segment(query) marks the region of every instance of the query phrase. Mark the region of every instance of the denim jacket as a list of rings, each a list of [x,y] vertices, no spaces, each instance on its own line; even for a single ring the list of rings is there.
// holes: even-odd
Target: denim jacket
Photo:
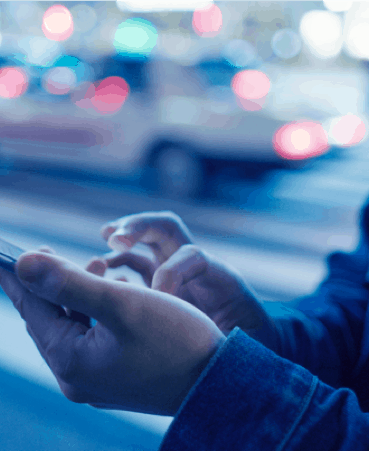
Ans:
[[[369,204],[361,212],[361,238],[357,249],[351,253],[335,252],[327,258],[329,274],[313,295],[299,300],[296,308],[281,307],[279,314],[274,317],[277,332],[274,350],[268,349],[236,327],[216,353],[186,397],[163,440],[161,451],[324,451],[354,451],[369,450],[369,313],[368,309],[369,291],[368,265],[369,243]]]

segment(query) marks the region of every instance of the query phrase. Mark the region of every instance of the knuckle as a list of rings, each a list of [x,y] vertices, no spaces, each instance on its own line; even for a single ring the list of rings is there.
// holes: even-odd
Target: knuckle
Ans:
[[[153,280],[153,288],[163,292],[171,293],[175,291],[180,283],[180,278],[177,273],[171,268],[160,268],[155,274]]]
[[[171,211],[165,211],[161,213],[161,217],[165,219],[168,223],[168,224],[177,226],[181,225],[182,221],[180,217],[175,213]]]
[[[193,256],[197,259],[196,260],[206,261],[207,260],[205,252],[197,245],[193,244],[189,244],[181,247],[185,249],[183,250],[191,256]]]
[[[160,215],[164,217],[170,218],[171,219],[178,218],[177,214],[170,210],[165,210],[161,212],[160,211]]]
[[[168,265],[167,261],[166,263],[165,263],[159,267],[155,274],[155,277],[157,281],[162,281],[166,279],[167,278],[172,276],[174,272],[174,269]]]

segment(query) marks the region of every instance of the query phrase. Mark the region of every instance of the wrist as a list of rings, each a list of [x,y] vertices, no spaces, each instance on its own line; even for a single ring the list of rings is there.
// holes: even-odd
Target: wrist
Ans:
[[[182,380],[181,387],[182,387],[179,392],[178,395],[173,397],[173,401],[170,406],[170,412],[166,414],[170,415],[175,416],[191,390],[196,384],[209,365],[212,360],[222,346],[226,342],[227,338],[224,334],[220,332],[218,338],[216,342],[210,351],[195,365],[189,370],[185,379],[186,380]]]
[[[251,325],[249,319],[242,320],[236,324],[239,328],[249,336],[257,341],[269,349],[278,354],[279,352],[279,348],[278,331],[272,316],[269,315],[261,304],[259,304],[259,310],[254,316],[254,320]]]

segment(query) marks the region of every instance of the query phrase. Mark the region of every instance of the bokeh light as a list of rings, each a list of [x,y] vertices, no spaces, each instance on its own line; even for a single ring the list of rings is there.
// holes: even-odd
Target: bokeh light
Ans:
[[[123,78],[116,76],[112,76],[106,78],[99,83],[95,83],[95,92],[91,100],[92,105],[94,109],[102,114],[111,114],[119,111],[129,95],[129,87],[127,83]],[[86,95],[90,95],[89,91]]]
[[[347,11],[351,8],[353,4],[353,0],[323,0],[324,6],[329,10],[335,12],[343,12]]]
[[[130,18],[118,25],[114,38],[114,46],[117,52],[123,56],[144,58],[149,56],[156,45],[158,37],[157,31],[153,24],[147,20],[139,18]]]
[[[313,10],[304,14],[300,23],[300,31],[302,38],[308,46],[312,53],[316,56],[322,59],[331,58],[336,56],[341,52],[343,41],[343,29],[341,17],[333,12],[320,10]]]
[[[286,124],[277,130],[273,138],[273,146],[276,152],[282,157],[286,159],[296,160],[300,160],[320,155],[326,152],[329,148],[328,137],[323,127],[320,123],[309,121],[304,122],[294,122]]]
[[[233,78],[231,84],[232,89],[235,94],[242,99],[253,100],[264,98],[268,93],[270,89],[270,81],[266,74],[260,71],[256,70],[245,70],[237,73]]]
[[[93,77],[93,71],[90,65],[76,57],[71,55],[64,55],[55,62],[54,67],[67,67],[71,69],[75,75],[76,79],[76,83],[79,84],[83,82],[91,80]]]
[[[273,36],[271,43],[274,54],[279,57],[283,59],[288,59],[292,58],[296,56],[300,53],[302,46],[302,42],[300,36],[295,32],[292,29],[286,28],[277,31]]]
[[[239,68],[244,67],[250,66],[256,61],[257,57],[257,52],[254,46],[250,42],[240,39],[234,39],[227,44],[224,48],[222,54],[225,59],[232,65]]]
[[[345,45],[345,49],[352,57],[369,60],[369,20],[354,20],[349,26],[346,32]]]
[[[220,31],[222,27],[223,22],[222,13],[219,7],[213,4],[208,6],[196,9],[193,14],[192,23],[193,30],[200,36],[205,37],[213,37],[217,35]]]
[[[52,94],[57,95],[63,95],[67,94],[75,87],[77,80],[76,76],[73,70],[68,67],[56,67],[47,71],[43,79],[43,85],[46,91]]]
[[[70,11],[72,15],[75,29],[81,32],[85,32],[89,31],[94,28],[97,22],[97,15],[94,8],[85,4],[78,4],[80,5],[73,6]]]
[[[53,65],[56,60],[61,54],[62,50],[59,42],[49,40],[45,37],[39,36],[34,36],[30,37],[26,37],[22,38],[18,41],[19,48],[24,52],[26,57],[25,60],[30,65],[46,67]]]
[[[28,85],[28,77],[26,72],[22,69],[18,67],[4,67],[0,69],[0,97],[5,98],[16,98],[20,96],[26,92]]]
[[[357,116],[352,114],[347,115],[338,117],[331,120],[328,127],[328,136],[331,143],[332,144],[344,147],[352,146],[360,143],[366,136],[366,126],[364,122],[361,118]]]
[[[73,22],[73,18],[69,10],[65,6],[61,5],[53,5],[46,10],[43,17],[42,30],[47,38],[51,40],[58,41],[63,41],[69,38],[73,34],[74,26]]]

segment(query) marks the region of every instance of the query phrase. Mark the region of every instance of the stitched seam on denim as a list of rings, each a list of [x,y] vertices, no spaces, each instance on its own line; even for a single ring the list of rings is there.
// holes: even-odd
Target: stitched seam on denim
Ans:
[[[318,384],[318,377],[314,376],[310,387],[301,405],[300,410],[288,433],[280,444],[275,451],[282,451],[285,447],[287,443],[296,429],[302,417],[306,411],[310,403]]]

